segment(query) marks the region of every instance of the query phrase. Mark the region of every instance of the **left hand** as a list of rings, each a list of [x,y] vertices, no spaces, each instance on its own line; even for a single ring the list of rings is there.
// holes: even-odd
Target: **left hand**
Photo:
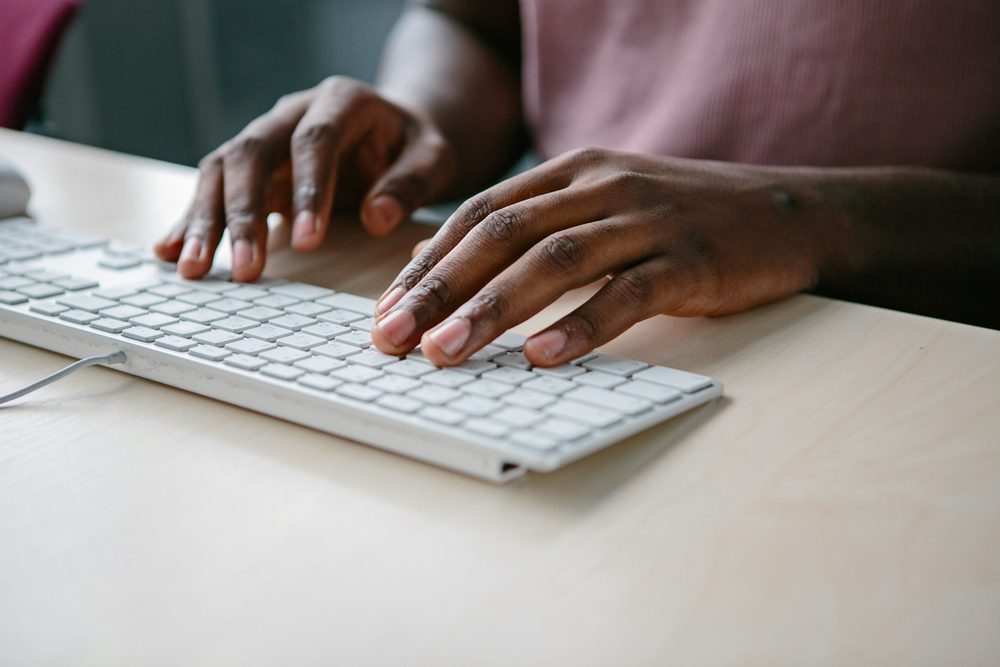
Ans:
[[[573,359],[616,337],[632,325],[653,315],[708,316],[740,311],[796,293],[815,284],[832,247],[831,232],[840,228],[837,217],[816,212],[821,190],[807,169],[784,169],[650,156],[589,149],[571,152],[499,184],[466,202],[402,271],[379,301],[372,342],[382,351],[399,355],[419,344],[426,357],[441,366],[457,365],[496,337],[549,305],[566,292],[606,276],[610,278],[591,299],[526,342],[524,352],[533,365],[552,366]]]

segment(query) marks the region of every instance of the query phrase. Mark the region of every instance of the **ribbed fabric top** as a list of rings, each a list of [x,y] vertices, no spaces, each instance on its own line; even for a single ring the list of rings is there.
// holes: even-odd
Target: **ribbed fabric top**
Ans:
[[[647,153],[762,164],[833,166],[860,165],[921,165],[969,171],[1000,171],[1000,0],[568,0],[522,0],[524,109],[539,150],[547,158],[575,147],[594,146]]]

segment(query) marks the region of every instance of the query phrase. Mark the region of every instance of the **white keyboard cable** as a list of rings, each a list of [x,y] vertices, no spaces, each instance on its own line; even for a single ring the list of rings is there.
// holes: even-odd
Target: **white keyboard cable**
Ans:
[[[127,360],[124,352],[118,351],[108,355],[94,356],[81,359],[50,375],[19,390],[0,396],[0,404],[6,403],[26,395],[63,378],[83,368],[103,364],[109,365],[123,363]]]

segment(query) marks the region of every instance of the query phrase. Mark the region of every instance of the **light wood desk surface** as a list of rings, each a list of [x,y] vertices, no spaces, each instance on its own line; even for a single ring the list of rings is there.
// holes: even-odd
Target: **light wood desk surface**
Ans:
[[[92,368],[0,411],[0,665],[883,665],[1000,665],[1000,332],[805,296],[744,314],[715,320],[654,318],[607,345],[607,350],[712,375],[727,383],[727,397],[552,475],[529,475],[506,487],[498,487],[114,371]],[[17,164],[34,184],[33,214],[45,221],[145,245],[181,214],[195,177],[192,170],[0,130],[0,156]],[[380,292],[426,229],[412,226],[387,241],[373,243],[347,224],[319,255],[278,254],[271,272],[370,295]],[[0,339],[0,392],[16,388],[66,363],[65,357]]]

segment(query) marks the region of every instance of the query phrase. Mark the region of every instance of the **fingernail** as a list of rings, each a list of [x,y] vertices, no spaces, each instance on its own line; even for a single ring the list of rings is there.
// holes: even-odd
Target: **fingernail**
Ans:
[[[199,261],[202,249],[202,245],[200,239],[196,238],[188,238],[182,251],[180,259],[183,261]]]
[[[430,332],[426,335],[449,357],[455,357],[465,345],[471,333],[471,325],[468,319],[460,316],[449,321]]]
[[[532,348],[536,348],[544,359],[548,361],[553,361],[562,351],[565,347],[567,339],[565,333],[559,329],[554,329],[542,333],[531,338],[528,342]]]
[[[413,315],[408,310],[400,310],[391,314],[377,324],[377,327],[394,345],[399,346],[403,345],[412,334],[416,325]]]
[[[398,224],[403,216],[403,211],[401,205],[392,197],[385,195],[378,195],[372,202],[371,207],[375,214],[375,224],[379,231],[386,231]]]
[[[389,309],[399,301],[406,292],[404,288],[400,286],[397,286],[380,299],[375,308],[375,315],[380,315]]]
[[[240,238],[235,241],[233,245],[233,268],[241,268],[251,265],[253,260],[253,253],[251,243],[246,239]]]
[[[310,211],[303,210],[299,212],[295,219],[292,232],[293,242],[305,241],[310,239],[318,230],[318,219],[316,215]]]

